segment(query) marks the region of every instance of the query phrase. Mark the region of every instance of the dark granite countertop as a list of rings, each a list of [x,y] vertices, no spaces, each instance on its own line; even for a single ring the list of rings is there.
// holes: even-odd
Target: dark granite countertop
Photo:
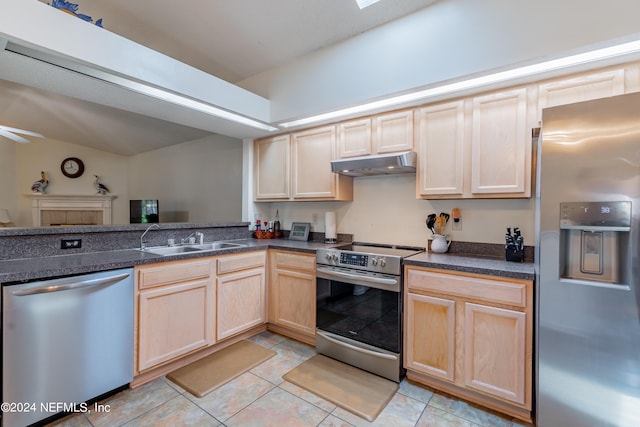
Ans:
[[[34,280],[102,271],[175,260],[190,259],[265,249],[279,249],[314,254],[317,249],[331,247],[339,244],[326,244],[316,241],[293,241],[286,239],[247,239],[224,240],[244,245],[244,246],[213,251],[189,253],[167,256],[156,255],[134,249],[126,249],[28,258],[0,261],[0,283],[7,283]],[[405,264],[456,271],[532,280],[535,278],[533,263],[515,263],[497,259],[426,252],[405,259]]]
[[[404,264],[448,270],[455,272],[465,272],[479,274],[484,274],[517,279],[534,280],[535,276],[534,264],[525,262],[523,263],[511,262],[501,259],[494,258],[457,255],[446,253],[425,252],[404,259]]]
[[[245,245],[241,247],[202,252],[194,252],[168,256],[157,255],[133,249],[118,250],[50,256],[35,258],[26,258],[0,261],[0,283],[17,282],[49,278],[131,267],[139,265],[185,259],[191,259],[272,248],[309,253],[314,253],[319,248],[335,246],[313,241],[292,241],[285,239],[240,239],[227,241]]]

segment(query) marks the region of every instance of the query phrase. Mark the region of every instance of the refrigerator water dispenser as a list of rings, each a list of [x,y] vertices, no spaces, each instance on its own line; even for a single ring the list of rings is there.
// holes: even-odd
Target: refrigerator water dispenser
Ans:
[[[572,202],[560,204],[560,278],[565,279],[613,284],[621,284],[625,281],[620,277],[627,259],[623,255],[628,239],[631,221],[631,202],[625,201],[613,202]]]

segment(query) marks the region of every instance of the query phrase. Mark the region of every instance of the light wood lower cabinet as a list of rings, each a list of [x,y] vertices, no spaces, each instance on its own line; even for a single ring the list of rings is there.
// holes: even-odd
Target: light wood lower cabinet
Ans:
[[[531,421],[532,395],[532,346],[533,340],[532,297],[533,285],[532,281],[450,272],[407,265],[405,269],[405,364],[408,378],[521,419]]]
[[[409,293],[406,299],[405,308],[411,327],[407,329],[406,344],[406,368],[426,373],[450,381],[454,381],[455,345],[455,301],[447,299]]]
[[[218,266],[217,287],[217,336],[218,340],[224,339],[246,330],[252,327],[266,322],[266,282],[265,277],[266,255],[263,251],[228,256],[217,259]]]
[[[177,358],[196,350],[211,345],[215,342],[215,317],[214,266],[208,258],[204,260],[184,261],[162,263],[136,268],[137,320],[136,361],[137,373]]]
[[[482,392],[521,404],[525,404],[526,370],[526,313],[512,310],[470,303],[465,303],[464,330],[464,385]]]
[[[310,344],[315,345],[316,309],[316,292],[315,255],[272,250],[270,250],[269,265],[270,269],[268,298],[269,314],[269,328],[275,331]]]
[[[136,268],[136,311],[136,374],[144,373],[154,368],[177,360],[262,324],[266,323],[266,251],[258,251],[217,257],[211,257],[154,264]]]

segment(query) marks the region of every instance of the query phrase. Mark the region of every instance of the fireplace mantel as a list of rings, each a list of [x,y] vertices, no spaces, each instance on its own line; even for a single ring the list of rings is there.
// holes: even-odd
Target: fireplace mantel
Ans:
[[[97,213],[101,220],[98,224],[112,224],[112,201],[118,196],[112,195],[59,195],[51,194],[34,193],[26,195],[32,200],[32,210],[33,226],[49,225],[51,224],[43,224],[42,217],[43,211],[64,211],[78,214],[86,212],[92,212]],[[77,225],[78,221],[74,221],[58,224],[61,225]]]

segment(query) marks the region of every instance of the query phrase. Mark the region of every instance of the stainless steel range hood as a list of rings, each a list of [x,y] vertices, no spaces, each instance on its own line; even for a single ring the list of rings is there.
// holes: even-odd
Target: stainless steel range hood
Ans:
[[[332,172],[344,175],[356,177],[378,175],[388,175],[416,173],[416,166],[417,156],[414,151],[404,152],[341,159],[331,161]]]

